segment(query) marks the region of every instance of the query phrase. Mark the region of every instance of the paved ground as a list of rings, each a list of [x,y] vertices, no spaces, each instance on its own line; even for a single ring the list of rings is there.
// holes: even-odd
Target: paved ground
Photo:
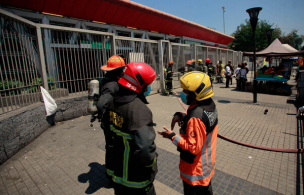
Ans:
[[[107,188],[108,182],[105,177],[104,158],[104,140],[103,133],[99,126],[98,122],[94,122],[94,127],[90,127],[89,115],[72,120],[59,123],[49,129],[28,146],[24,148],[0,167],[0,194],[114,194],[113,189]],[[235,88],[224,88],[224,84],[214,84],[214,90],[215,94],[213,98],[217,106],[219,117],[219,133],[235,140],[257,145],[282,148],[300,148],[300,132],[295,114],[297,110],[293,104],[294,96],[283,96],[258,94],[258,104],[252,104],[252,93],[235,91]],[[278,152],[273,152],[245,147],[218,138],[216,158],[216,171],[212,183],[215,194],[303,194],[302,155]],[[156,139],[157,150],[159,154],[158,163],[159,170],[155,183],[157,194],[182,194],[182,183],[178,172],[179,156],[174,145],[168,140],[158,135]],[[169,126],[174,112],[183,110],[175,96],[152,95],[148,97],[149,106],[153,113],[153,118],[156,125],[155,130],[162,130],[162,126]],[[268,109],[268,114],[264,114],[264,109]],[[177,126],[173,131],[178,132]]]

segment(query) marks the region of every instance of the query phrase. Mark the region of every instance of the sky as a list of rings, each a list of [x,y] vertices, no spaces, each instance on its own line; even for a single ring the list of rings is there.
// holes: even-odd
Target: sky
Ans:
[[[298,34],[304,35],[304,0],[132,0],[132,1],[176,16],[216,30],[220,32],[224,33],[223,14],[222,6],[226,7],[225,8],[224,18],[225,22],[225,34],[231,35],[237,28],[240,24],[245,22],[245,19],[249,19],[249,16],[246,10],[254,7],[263,7],[258,17],[261,20],[265,20],[274,25],[273,28],[280,27],[283,33],[287,34],[294,29],[298,30]]]

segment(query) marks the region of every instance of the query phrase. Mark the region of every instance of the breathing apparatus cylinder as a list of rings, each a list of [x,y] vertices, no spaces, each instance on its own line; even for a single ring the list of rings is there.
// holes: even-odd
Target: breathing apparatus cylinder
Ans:
[[[92,115],[96,115],[98,112],[97,106],[96,106],[98,102],[99,98],[99,81],[97,80],[91,80],[88,87],[88,105],[87,109],[88,113]]]

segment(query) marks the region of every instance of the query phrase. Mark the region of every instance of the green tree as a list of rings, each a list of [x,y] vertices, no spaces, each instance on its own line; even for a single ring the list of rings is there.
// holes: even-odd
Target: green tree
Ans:
[[[238,51],[246,51],[250,52],[253,51],[253,37],[251,25],[249,20],[247,18],[244,25],[243,23],[237,27],[237,30],[230,36],[234,36],[235,38],[229,45],[228,43],[228,48],[231,49],[231,48]],[[256,45],[257,51],[263,50],[265,48],[269,46],[268,39],[266,34],[266,30],[272,28],[273,28],[274,24],[271,24],[265,20],[259,20],[256,27]],[[271,38],[271,42],[276,38],[281,36],[282,32],[280,28],[276,27],[275,27]]]
[[[288,44],[298,50],[299,50],[303,47],[301,46],[304,40],[304,35],[298,35],[298,30],[294,30],[296,29],[293,30],[289,33],[286,35],[284,33],[280,39],[281,43],[284,44]]]

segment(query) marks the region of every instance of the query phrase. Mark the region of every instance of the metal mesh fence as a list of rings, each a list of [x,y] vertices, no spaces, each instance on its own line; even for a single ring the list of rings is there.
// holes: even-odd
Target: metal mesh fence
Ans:
[[[203,61],[207,58],[209,58],[211,61],[213,65],[215,65],[220,61],[222,61],[222,64],[226,65],[228,62],[228,60],[232,60],[232,64],[234,68],[236,68],[238,64],[242,62],[242,53],[238,51],[234,51],[225,49],[218,48],[205,46],[197,46],[196,53],[196,59],[202,59]]]
[[[191,47],[188,45],[184,45],[180,44],[182,45],[171,45],[172,49],[172,59],[174,62],[174,71],[177,72],[179,71],[177,70],[185,66],[187,61],[192,59],[191,58],[192,47]]]
[[[220,60],[221,60],[223,65],[226,65],[228,61],[228,59],[227,50],[221,50],[220,53]]]
[[[179,80],[182,75],[181,71],[178,70],[181,69],[186,66],[186,62],[191,59],[192,46],[191,48],[190,45],[183,44],[179,44],[177,45],[171,44],[172,52],[172,59],[174,63],[174,68],[173,66],[174,71],[173,82],[173,88],[177,88],[180,87],[180,83]]]
[[[208,58],[212,61],[210,62],[214,65],[216,65],[217,61],[216,56],[216,49],[212,48],[207,48],[208,50]]]
[[[0,114],[5,113],[31,104],[40,101],[39,87],[41,83],[41,77],[38,70],[37,62],[36,39],[35,33],[36,28],[0,14],[0,25],[1,29],[0,36],[0,77],[0,99],[1,109]]]
[[[238,58],[238,52],[233,52],[233,54],[232,63],[235,69],[236,69],[239,63]]]
[[[100,69],[102,65],[106,64],[107,60],[111,55],[111,42],[110,37],[105,37],[107,36],[80,32],[73,32],[50,29],[42,29],[43,36],[44,54],[45,55],[47,79],[49,84],[49,90],[56,90],[61,94],[70,93],[74,94],[79,93],[87,93],[87,84],[94,79],[101,80],[103,76],[102,70]]]
[[[0,92],[1,96],[0,101],[1,108],[0,115],[37,102],[41,100],[40,86],[43,86],[58,97],[69,95],[86,94],[89,81],[95,79],[100,80],[104,77],[101,68],[113,54],[120,54],[124,55],[127,63],[135,61],[142,61],[152,66],[157,74],[156,80],[152,85],[152,91],[160,91],[163,87],[161,79],[163,72],[163,68],[166,67],[169,60],[174,60],[174,65],[173,88],[180,87],[179,79],[182,75],[181,68],[186,66],[187,61],[195,58],[196,60],[210,58],[212,62],[215,66],[220,59],[225,65],[231,58],[234,66],[242,62],[242,56],[241,52],[234,52],[229,50],[205,46],[197,46],[196,52],[193,49],[194,45],[171,43],[167,40],[159,41],[127,37],[116,36],[111,33],[41,24],[36,24],[21,18],[18,18],[6,13],[2,12],[0,14],[0,68],[1,77],[0,84]]]
[[[157,52],[158,50],[158,46],[157,42],[153,43],[149,43],[141,41],[121,40],[115,39],[116,45],[116,54],[122,54],[126,58],[126,62],[127,64],[131,62],[138,61],[144,62],[148,64],[153,67],[154,70],[159,74],[158,60],[158,56]]]
[[[159,73],[160,73],[164,72],[159,70],[159,62],[158,49],[158,45],[157,41],[141,40],[136,39],[130,40],[126,40],[125,41],[123,37],[118,38],[120,39],[115,39],[116,49],[116,54],[123,54],[126,59],[126,64],[131,63],[129,62],[139,61],[144,62],[148,64],[155,70],[157,74],[156,81],[159,81],[160,77]],[[158,82],[154,82],[151,86],[152,87],[151,91],[158,91],[160,87],[156,83]]]

